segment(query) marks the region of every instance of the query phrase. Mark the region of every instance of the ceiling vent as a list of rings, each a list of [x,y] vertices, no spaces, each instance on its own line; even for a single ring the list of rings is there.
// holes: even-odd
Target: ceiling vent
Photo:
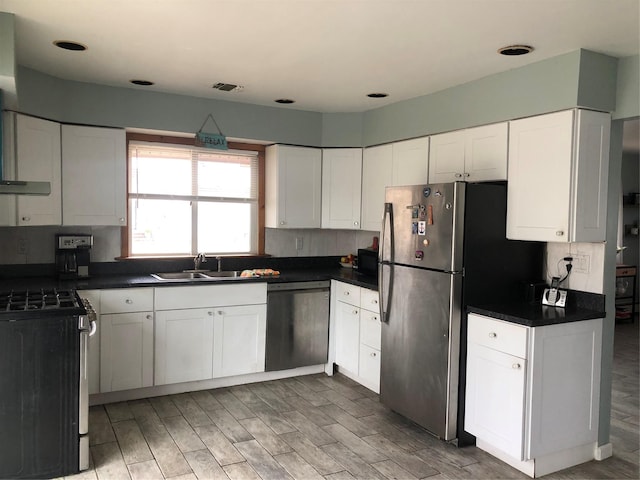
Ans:
[[[238,85],[219,82],[215,84],[214,84],[212,88],[227,92],[238,92],[244,89],[244,87]]]

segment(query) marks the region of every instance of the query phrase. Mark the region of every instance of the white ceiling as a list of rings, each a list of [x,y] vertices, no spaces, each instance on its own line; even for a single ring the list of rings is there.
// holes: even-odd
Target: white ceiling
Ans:
[[[64,79],[264,105],[277,106],[275,98],[295,98],[296,103],[285,108],[325,112],[360,112],[430,93],[513,68],[583,48],[618,57],[639,54],[639,0],[209,0],[0,0],[0,11],[16,14],[16,55],[18,64]],[[496,54],[497,48],[511,44],[525,44],[535,46],[535,52],[523,57],[506,57]],[[86,52],[64,51],[52,45],[55,40],[73,40],[89,46]],[[217,81],[245,86],[240,92],[220,92],[211,88]],[[156,82],[152,87],[131,86],[129,79],[144,79]],[[372,92],[387,92],[390,97],[376,100],[365,96]]]

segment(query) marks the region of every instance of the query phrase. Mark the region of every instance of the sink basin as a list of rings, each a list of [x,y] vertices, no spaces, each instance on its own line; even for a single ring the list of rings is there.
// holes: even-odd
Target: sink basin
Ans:
[[[175,281],[176,280],[213,280],[219,278],[229,278],[240,277],[241,271],[184,271],[182,272],[154,273],[150,275],[159,280]]]
[[[204,273],[200,272],[171,272],[167,273],[155,273],[150,275],[159,280],[185,280],[204,279],[208,278]]]
[[[241,271],[209,271],[204,274],[206,277],[213,278],[234,277],[240,277],[241,273]]]

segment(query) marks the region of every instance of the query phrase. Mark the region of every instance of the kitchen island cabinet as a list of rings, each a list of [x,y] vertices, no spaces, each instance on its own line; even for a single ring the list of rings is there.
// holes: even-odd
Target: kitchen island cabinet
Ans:
[[[266,148],[265,184],[265,227],[270,228],[320,228],[321,224],[322,161],[322,153],[320,149],[282,145],[274,145]]]
[[[468,181],[472,182],[500,180],[507,180],[507,139],[508,123],[500,123],[445,133],[431,136],[431,141],[429,165],[429,183],[446,183],[456,181]]]
[[[107,226],[111,225],[122,226],[126,225],[126,174],[127,176],[125,130],[121,129],[70,125],[62,125],[61,134],[63,188],[62,193],[62,225],[92,225]]]
[[[577,109],[565,111],[511,121],[509,128],[508,195],[507,210],[507,238],[517,240],[528,240],[552,242],[600,242],[605,240],[606,228],[606,211],[609,157],[610,114]]]
[[[593,459],[597,449],[598,419],[599,413],[602,318],[534,327],[527,327],[475,314],[468,314],[468,334],[465,415],[464,430],[476,436],[477,446],[532,477],[537,477]]]

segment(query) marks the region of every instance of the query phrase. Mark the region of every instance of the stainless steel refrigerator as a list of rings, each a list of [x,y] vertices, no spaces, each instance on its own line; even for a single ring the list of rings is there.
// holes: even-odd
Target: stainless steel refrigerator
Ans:
[[[463,445],[474,439],[462,431],[464,412],[464,366],[466,362],[466,325],[465,306],[471,304],[479,305],[524,299],[524,282],[541,278],[543,243],[506,240],[506,183],[450,183],[387,188],[379,257],[379,290],[382,309],[381,402],[446,441],[460,439]]]

